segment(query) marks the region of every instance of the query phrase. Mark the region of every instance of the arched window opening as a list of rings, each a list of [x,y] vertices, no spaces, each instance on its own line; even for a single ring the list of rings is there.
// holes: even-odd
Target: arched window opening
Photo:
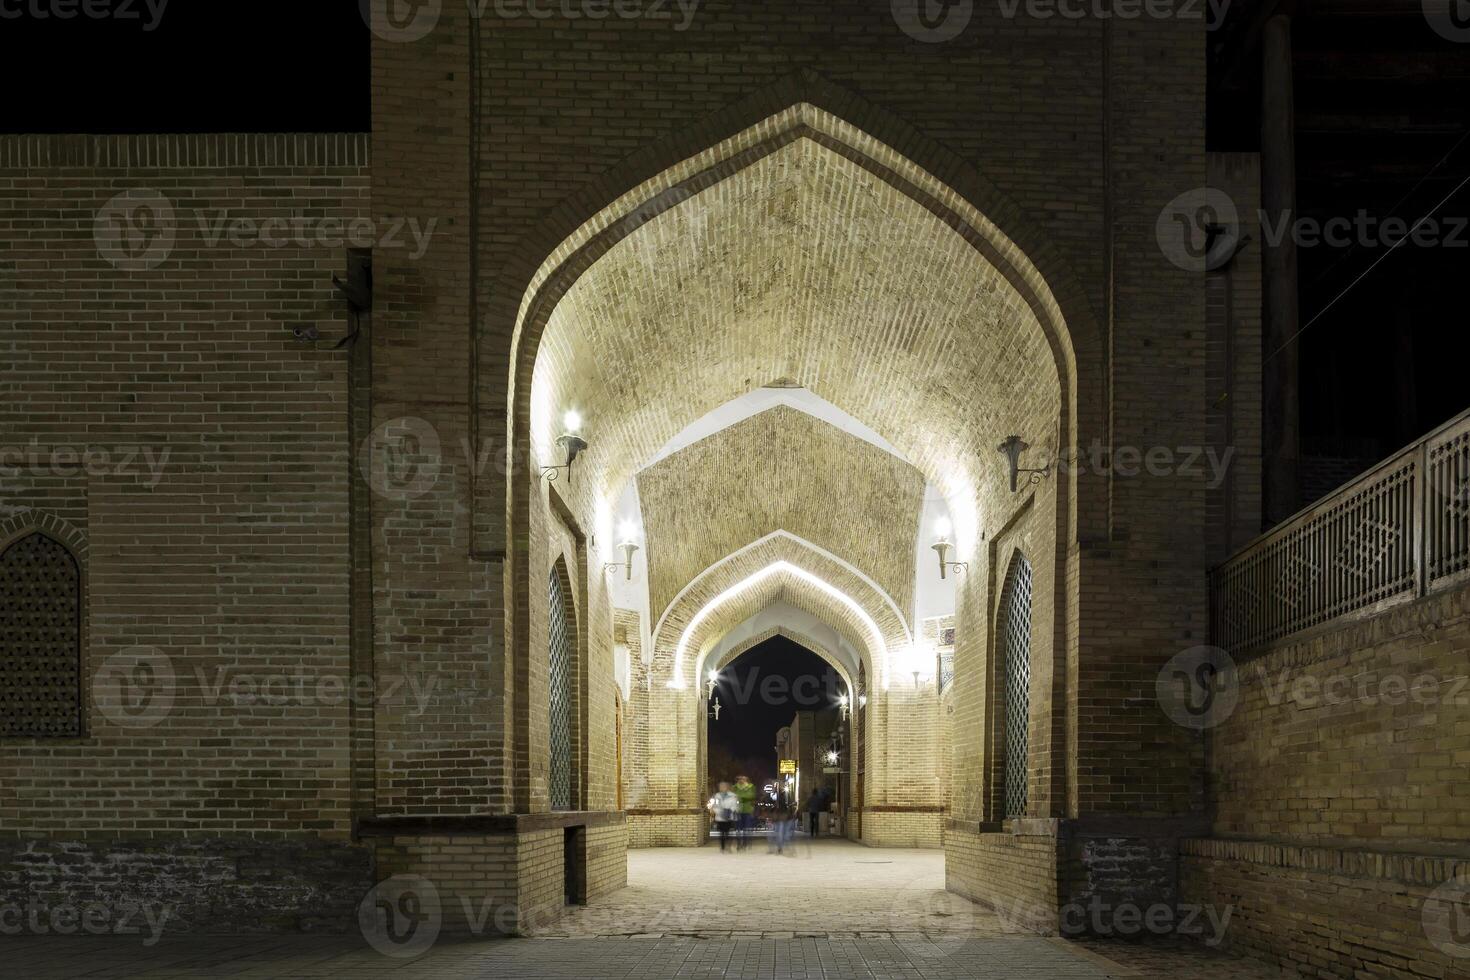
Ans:
[[[571,762],[572,666],[575,637],[565,588],[557,571],[552,570],[549,581],[549,674],[550,804],[553,809],[571,809]]]
[[[997,634],[1003,673],[1003,711],[1004,813],[1006,817],[1025,816],[1028,799],[1027,772],[1028,744],[1032,570],[1028,561],[1018,552],[1012,561],[1002,593]]]
[[[62,543],[38,531],[18,539],[0,554],[0,737],[65,737],[81,735],[81,573],[76,559]]]
[[[866,722],[867,684],[865,666],[860,663],[858,668],[857,689],[854,702],[851,706],[854,734],[854,753],[853,757],[854,785],[853,793],[854,809],[860,812],[864,805],[866,756]]]

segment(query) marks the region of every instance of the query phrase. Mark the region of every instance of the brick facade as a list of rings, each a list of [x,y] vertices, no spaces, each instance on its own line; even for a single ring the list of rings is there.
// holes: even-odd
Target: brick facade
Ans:
[[[697,840],[703,831],[698,653],[777,600],[825,620],[863,660],[864,842],[946,847],[954,887],[982,900],[1169,893],[1179,822],[1203,813],[1202,740],[1163,719],[1150,697],[1159,665],[1205,637],[1207,530],[1220,504],[1197,477],[1055,463],[1096,443],[1142,453],[1208,444],[1213,400],[1204,282],[1162,255],[1155,226],[1164,202],[1203,183],[1203,37],[1191,22],[1010,19],[987,7],[946,46],[906,36],[886,3],[849,0],[816,8],[759,0],[701,6],[688,34],[655,20],[478,20],[451,3],[424,37],[374,40],[372,136],[17,140],[0,143],[0,187],[20,202],[2,230],[28,285],[0,307],[20,325],[22,440],[65,418],[69,437],[150,440],[175,450],[162,484],[39,475],[23,496],[88,539],[88,658],[149,644],[186,665],[320,666],[434,680],[439,702],[228,712],[181,697],[164,723],[123,737],[101,725],[79,744],[0,743],[0,814],[28,833],[183,837],[232,831],[346,842],[370,820],[374,878],[427,875],[458,896],[514,910],[506,931],[528,931],[560,905],[567,829],[585,828],[587,891],[617,887],[620,848]],[[621,559],[606,528],[609,509],[651,454],[707,411],[770,382],[802,385],[873,428],[912,464],[849,447],[867,500],[843,501],[842,474],[785,497],[802,457],[771,467],[770,493],[800,515],[744,513],[694,548],[672,551],[691,514],[668,510],[709,496],[703,467],[650,473],[649,560],[660,562],[650,623],[615,605],[604,564]],[[369,216],[376,226],[436,223],[422,250],[373,245],[373,311],[351,356],[292,340],[289,325],[309,321],[347,330],[328,273],[344,268],[341,250],[201,249],[185,228],[169,262],[121,278],[98,259],[90,223],[110,194],[135,186],[242,215]],[[1032,566],[1026,816],[1005,823],[995,629],[1003,577],[1018,553]],[[955,510],[955,680],[939,697],[912,603],[916,491],[929,482]],[[547,582],[563,575],[575,621],[573,812],[550,818]],[[589,445],[573,471],[548,479],[565,409],[583,413]],[[996,444],[1014,433],[1047,475],[1012,492]],[[705,616],[713,597],[782,560],[832,587],[789,570]],[[156,753],[177,752],[194,793],[153,777]],[[630,697],[614,684],[614,645],[630,649]],[[105,393],[100,423],[59,396]],[[51,774],[58,762],[99,782],[95,794]],[[833,433],[811,428],[803,448],[819,452]]]

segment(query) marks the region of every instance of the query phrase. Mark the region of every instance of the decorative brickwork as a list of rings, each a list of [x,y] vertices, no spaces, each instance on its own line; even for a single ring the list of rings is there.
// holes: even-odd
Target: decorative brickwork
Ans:
[[[81,735],[81,663],[82,575],[75,558],[59,540],[35,530],[0,549],[0,737],[60,737]]]
[[[683,587],[707,567],[769,533],[782,529],[846,560],[875,580],[902,610],[912,607],[914,579],[913,552],[924,482],[918,471],[892,454],[796,409],[780,405],[735,424],[666,458],[636,476],[647,541],[651,609],[663,611]],[[835,508],[824,495],[810,493],[814,476],[825,473],[841,474],[843,505]],[[722,519],[711,527],[707,510],[689,507],[689,500],[721,499]]]

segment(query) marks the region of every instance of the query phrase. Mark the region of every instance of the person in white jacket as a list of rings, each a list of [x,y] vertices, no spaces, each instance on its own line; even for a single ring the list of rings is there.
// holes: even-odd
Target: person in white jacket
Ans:
[[[729,783],[723,781],[718,784],[716,794],[707,802],[707,808],[713,816],[720,838],[720,851],[725,852],[728,846],[731,828],[739,817],[740,802],[738,797],[731,791]]]

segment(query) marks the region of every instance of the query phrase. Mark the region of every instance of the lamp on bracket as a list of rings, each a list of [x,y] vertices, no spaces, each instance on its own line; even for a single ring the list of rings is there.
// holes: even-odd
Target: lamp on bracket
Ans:
[[[568,483],[571,482],[572,465],[579,454],[587,449],[588,443],[580,434],[582,423],[581,415],[575,410],[568,410],[563,417],[563,433],[556,441],[557,446],[561,448],[566,460],[561,464],[541,466],[541,475],[549,481],[556,481],[561,470],[566,470]]]
[[[604,572],[620,567],[624,569],[626,580],[631,581],[633,566],[633,556],[639,550],[639,546],[636,542],[637,532],[637,526],[630,520],[624,520],[620,528],[621,543],[617,546],[624,552],[624,561],[604,563]]]
[[[1051,464],[1049,463],[1039,468],[1028,468],[1019,466],[1021,454],[1032,447],[1017,435],[1010,435],[997,448],[1008,460],[1010,489],[1012,493],[1017,492],[1019,473],[1029,474],[1029,482],[1033,485],[1038,484],[1042,478],[1050,474]]]
[[[945,580],[949,571],[961,572],[968,569],[968,563],[949,560],[948,555],[952,544],[949,539],[952,531],[951,523],[947,517],[940,516],[934,523],[935,542],[931,546],[938,554],[940,578]]]

